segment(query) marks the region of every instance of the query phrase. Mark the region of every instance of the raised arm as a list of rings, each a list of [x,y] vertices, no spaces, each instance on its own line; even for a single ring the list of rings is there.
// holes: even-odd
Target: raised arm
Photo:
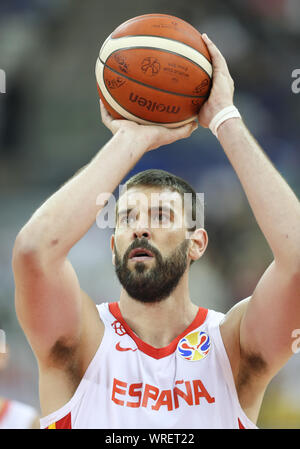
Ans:
[[[229,328],[233,324],[238,326],[239,349],[243,366],[247,366],[248,374],[254,373],[256,359],[257,374],[267,382],[282,366],[292,354],[292,331],[300,328],[300,205],[297,197],[263,151],[240,118],[232,118],[221,124],[217,132],[218,139],[241,183],[257,222],[272,251],[274,259],[260,280],[249,301],[244,302],[228,315]],[[211,120],[222,108],[232,105],[234,86],[224,58],[214,44],[204,36],[213,60],[214,72],[213,89],[210,97],[199,116],[200,125],[208,126]]]
[[[93,303],[81,289],[75,272],[67,258],[69,251],[83,236],[93,224],[98,213],[104,205],[96,204],[99,194],[113,192],[125,176],[145,152],[184,137],[188,137],[197,124],[191,124],[172,130],[155,126],[147,127],[125,120],[113,120],[102,107],[102,118],[104,123],[115,134],[112,138],[85,167],[47,200],[33,215],[17,236],[13,252],[13,266],[16,289],[15,299],[18,318],[39,361],[48,363],[50,359],[59,361],[60,354],[75,354],[80,342],[90,341],[86,335],[94,331],[95,316],[99,320]]]

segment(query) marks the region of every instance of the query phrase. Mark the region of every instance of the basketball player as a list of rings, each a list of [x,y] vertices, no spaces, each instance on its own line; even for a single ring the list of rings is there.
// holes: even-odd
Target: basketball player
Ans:
[[[126,120],[114,120],[102,106],[102,121],[113,132],[113,137],[84,169],[65,184],[38,209],[17,236],[13,254],[17,315],[38,360],[40,380],[40,398],[43,415],[41,428],[255,428],[266,386],[292,355],[292,330],[300,328],[300,226],[300,208],[297,198],[250,134],[233,105],[234,85],[223,57],[216,47],[207,37],[203,36],[211,54],[214,72],[211,94],[199,114],[199,124],[213,130],[239,178],[258,224],[270,246],[275,258],[261,278],[251,296],[242,300],[225,314],[198,307],[191,301],[188,285],[189,266],[204,255],[208,242],[207,231],[200,227],[191,231],[187,239],[186,221],[180,226],[175,225],[186,212],[182,207],[184,192],[194,192],[186,182],[163,171],[145,171],[128,181],[126,190],[118,199],[115,232],[111,239],[112,260],[122,287],[119,301],[97,305],[80,287],[76,274],[67,258],[68,252],[80,240],[93,224],[100,208],[96,200],[100,193],[113,192],[126,175],[146,152],[189,136],[198,124],[189,124],[177,129],[168,129],[157,126],[142,126]],[[163,195],[162,205],[152,206],[151,200],[156,192]]]

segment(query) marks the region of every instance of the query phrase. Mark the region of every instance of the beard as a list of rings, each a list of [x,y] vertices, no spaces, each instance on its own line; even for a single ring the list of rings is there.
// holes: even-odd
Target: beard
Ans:
[[[130,297],[144,303],[152,303],[159,302],[168,297],[177,286],[187,267],[187,253],[189,245],[189,240],[185,239],[182,243],[178,245],[170,255],[164,258],[156,248],[154,248],[149,244],[147,239],[135,240],[126,251],[122,259],[114,247],[115,261],[115,270],[119,281]],[[151,251],[154,257],[154,266],[148,268],[144,262],[135,262],[134,266],[131,271],[128,267],[129,254],[134,248],[142,247]]]

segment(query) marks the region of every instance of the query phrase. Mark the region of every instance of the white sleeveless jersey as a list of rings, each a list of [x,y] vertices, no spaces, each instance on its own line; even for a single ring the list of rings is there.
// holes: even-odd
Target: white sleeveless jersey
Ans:
[[[71,400],[60,409],[41,419],[41,428],[79,428],[158,429],[237,428],[258,428],[248,418],[240,406],[230,365],[221,336],[219,326],[224,314],[200,308],[194,320],[188,328],[166,347],[157,349],[139,339],[125,322],[120,312],[119,303],[102,304],[97,306],[101,319],[105,326],[104,338]]]
[[[0,429],[29,429],[32,425],[37,416],[37,411],[32,407],[26,404],[13,400],[5,400],[1,408],[0,413]]]

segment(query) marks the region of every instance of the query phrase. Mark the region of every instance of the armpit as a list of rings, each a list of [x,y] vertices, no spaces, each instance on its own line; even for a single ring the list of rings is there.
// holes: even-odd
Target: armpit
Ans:
[[[48,360],[48,366],[54,367],[63,370],[71,381],[76,383],[80,379],[78,357],[78,350],[77,345],[69,346],[65,340],[66,339],[60,339],[52,346]]]
[[[261,354],[253,352],[246,352],[241,351],[240,362],[239,370],[236,384],[237,386],[237,390],[240,391],[245,387],[247,387],[254,382],[259,381],[260,377],[262,380],[268,372],[268,366]]]

